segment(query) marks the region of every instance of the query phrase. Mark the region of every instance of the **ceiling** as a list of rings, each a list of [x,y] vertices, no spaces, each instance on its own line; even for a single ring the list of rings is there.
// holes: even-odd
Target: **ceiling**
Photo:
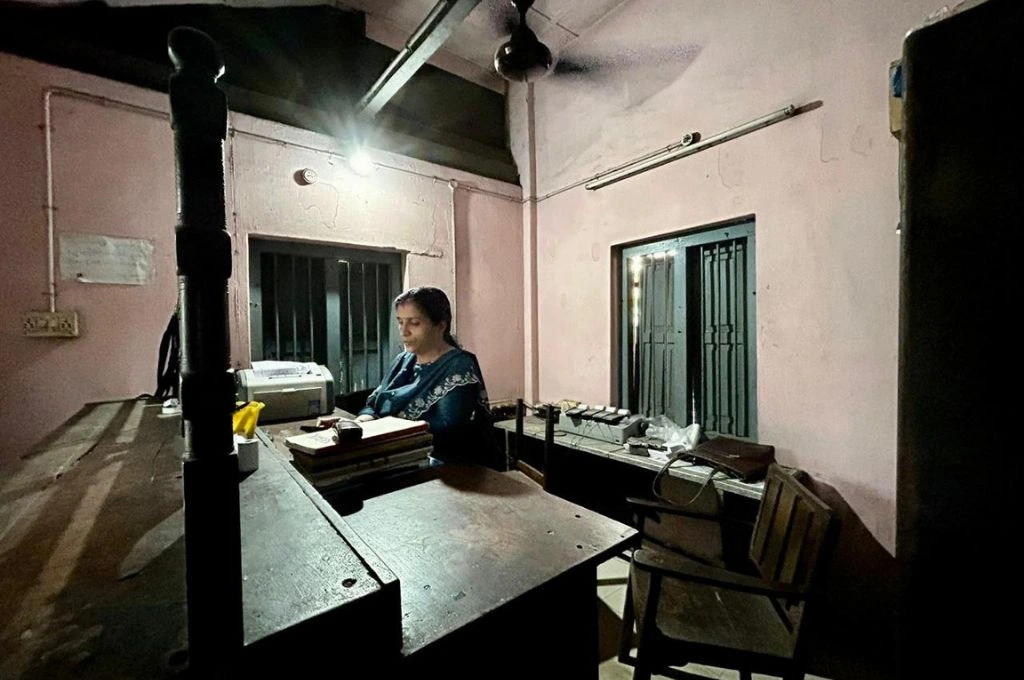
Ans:
[[[493,69],[493,56],[496,49],[507,37],[506,23],[517,15],[508,0],[483,0],[456,29],[431,63],[477,83],[497,90],[504,87]],[[536,0],[527,17],[528,23],[541,40],[556,54],[611,13],[630,0]],[[397,50],[435,5],[437,0],[342,0],[334,4],[363,11],[367,16],[367,36]]]
[[[164,46],[168,26],[189,23],[217,38],[230,68],[221,83],[234,111],[328,134],[338,134],[341,123],[435,6],[435,0],[0,0],[0,49],[21,56],[155,90],[164,90],[171,67]],[[514,183],[518,174],[508,146],[504,83],[493,70],[493,55],[519,16],[508,0],[481,0],[443,45],[375,117],[373,146]],[[536,34],[557,55],[631,0],[536,0],[526,19]]]
[[[517,15],[508,0],[482,0],[461,25],[456,28],[443,47],[428,63],[496,91],[504,92],[504,82],[493,72],[493,56],[496,49],[507,36],[506,23]],[[438,0],[283,0],[104,0],[104,4],[115,7],[185,4],[219,4],[237,7],[301,6],[326,4],[360,11],[366,14],[366,34],[368,38],[396,50],[402,46]],[[536,0],[528,15],[529,25],[539,37],[555,54],[629,0]],[[47,5],[80,4],[83,0],[21,0],[30,4]]]
[[[508,182],[517,182],[517,170],[508,146],[504,89],[495,90],[431,64],[419,69],[368,125],[355,119],[354,107],[395,57],[396,51],[366,35],[366,14],[332,3],[264,2],[200,3],[196,2],[119,0],[109,2],[20,2],[0,0],[0,51],[164,93],[172,70],[166,46],[168,32],[175,26],[191,25],[213,36],[223,56],[227,72],[219,81],[232,111],[336,137],[351,145],[362,144]]]

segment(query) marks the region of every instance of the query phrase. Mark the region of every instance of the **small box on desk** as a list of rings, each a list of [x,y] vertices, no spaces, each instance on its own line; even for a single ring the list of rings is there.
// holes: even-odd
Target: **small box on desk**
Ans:
[[[257,470],[259,466],[259,440],[255,438],[246,438],[235,433],[234,438],[234,445],[238,458],[238,467],[240,473],[245,473]]]
[[[640,436],[643,421],[643,417],[638,415],[632,415],[615,424],[608,423],[597,420],[570,416],[563,413],[556,424],[556,430],[612,443],[623,444],[631,437]]]

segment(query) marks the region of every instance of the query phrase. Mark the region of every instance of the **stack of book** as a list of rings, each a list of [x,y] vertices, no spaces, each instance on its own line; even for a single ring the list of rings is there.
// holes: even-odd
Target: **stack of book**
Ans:
[[[285,438],[285,443],[292,453],[293,462],[318,489],[356,481],[379,473],[427,467],[432,449],[432,439],[425,421],[413,421],[392,417],[385,417],[380,419],[361,423],[362,437],[356,441],[337,441],[333,428]]]

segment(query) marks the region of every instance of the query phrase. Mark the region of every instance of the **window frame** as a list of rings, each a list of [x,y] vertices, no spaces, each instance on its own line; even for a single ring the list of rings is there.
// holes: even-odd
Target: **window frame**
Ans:
[[[685,404],[685,425],[690,423],[693,415],[689,392],[691,365],[696,359],[691,355],[691,335],[688,325],[689,282],[691,277],[687,249],[718,242],[747,238],[746,279],[748,283],[746,313],[749,376],[747,384],[750,424],[750,436],[740,438],[756,440],[758,431],[757,384],[756,265],[755,219],[750,216],[733,222],[670,234],[616,246],[618,253],[619,301],[612,309],[617,309],[618,366],[618,397],[620,405],[628,405],[630,361],[630,291],[631,281],[629,266],[631,258],[654,253],[675,250],[674,311],[677,320],[683,319],[682,327],[677,329],[683,362],[682,374],[672,384],[672,397],[675,402]]]
[[[341,289],[340,280],[343,262],[354,264],[381,264],[389,266],[388,301],[400,293],[405,260],[404,253],[396,250],[376,250],[339,244],[331,244],[253,236],[248,237],[250,332],[250,361],[261,359],[263,350],[262,296],[261,256],[265,254],[318,258],[324,261],[324,294],[327,360],[326,364],[337,382],[339,393],[376,386],[358,386],[354,376],[355,353],[350,345],[346,352],[342,338],[343,332],[352,333],[347,321],[343,323],[341,309],[344,293]],[[382,338],[386,337],[386,343],[377,342],[386,355],[380,371],[382,375],[393,358],[401,349],[400,339],[392,319],[387,318],[387,323],[382,322],[377,326]],[[332,339],[332,328],[337,328],[336,338]]]

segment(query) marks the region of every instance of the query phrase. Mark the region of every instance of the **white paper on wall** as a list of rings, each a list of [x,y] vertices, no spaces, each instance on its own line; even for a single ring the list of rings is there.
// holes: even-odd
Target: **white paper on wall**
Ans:
[[[87,283],[142,285],[153,281],[154,272],[152,256],[154,246],[152,240],[120,238],[94,234],[60,234],[60,269],[62,278]]]

